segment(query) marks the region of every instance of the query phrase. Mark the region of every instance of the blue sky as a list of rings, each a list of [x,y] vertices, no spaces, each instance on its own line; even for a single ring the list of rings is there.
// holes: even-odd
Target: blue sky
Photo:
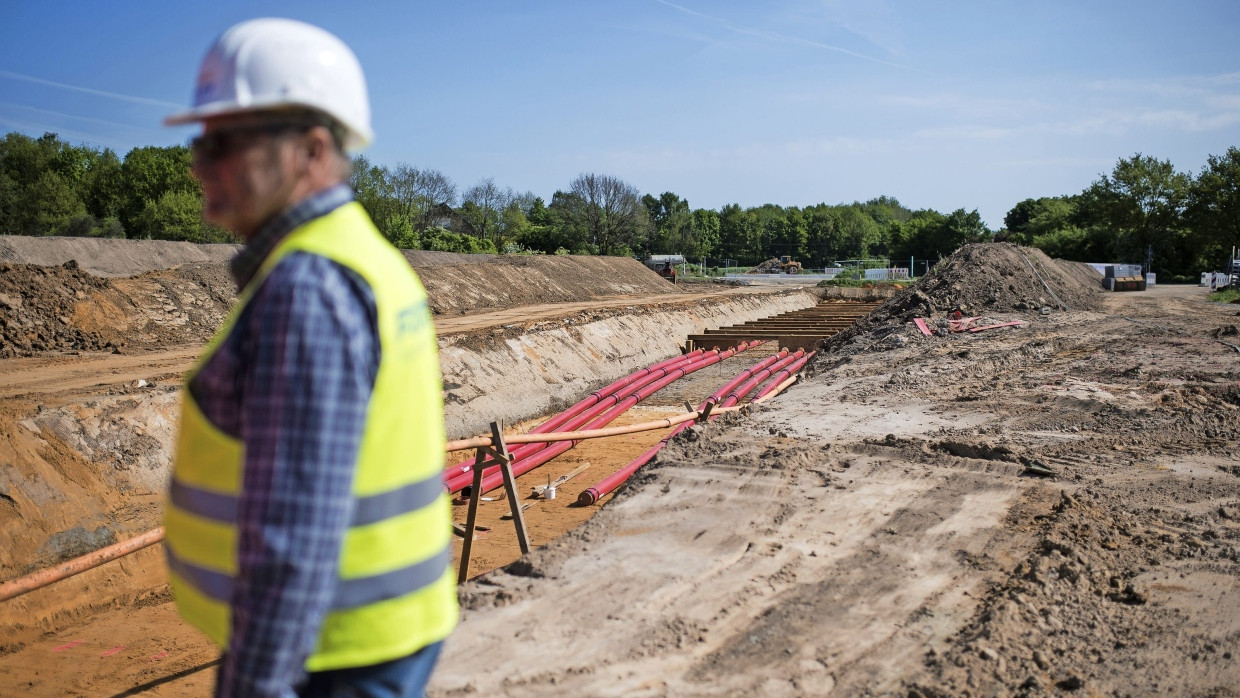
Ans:
[[[51,130],[69,140],[125,152],[134,146],[183,143],[195,129],[161,127],[161,117],[188,102],[198,62],[213,38],[233,23],[255,16],[288,16],[324,26],[352,45],[367,72],[377,140],[366,152],[373,162],[440,169],[463,190],[484,178],[547,198],[585,171],[617,175],[645,193],[677,192],[694,207],[835,204],[888,195],[913,208],[977,209],[992,228],[1021,198],[1078,193],[1118,161],[1141,151],[1195,175],[1209,156],[1240,144],[1240,2],[1059,1],[1005,2],[771,0],[758,2],[688,0],[381,2],[71,2],[10,0],[0,30],[0,130],[38,135]]]

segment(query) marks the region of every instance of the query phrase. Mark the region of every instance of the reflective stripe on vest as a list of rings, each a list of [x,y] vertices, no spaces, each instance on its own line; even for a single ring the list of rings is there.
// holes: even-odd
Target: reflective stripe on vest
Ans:
[[[310,671],[363,666],[406,656],[447,636],[457,621],[456,595],[450,565],[450,508],[442,483],[444,444],[440,377],[435,338],[424,291],[405,259],[374,228],[359,204],[350,203],[291,232],[267,258],[198,362],[204,366],[234,330],[236,319],[272,269],[291,252],[307,252],[327,257],[360,275],[374,293],[381,354],[354,473],[354,513],[345,534],[331,608],[322,625],[318,645],[305,664]],[[208,421],[186,389],[182,391],[182,425],[166,510],[166,549],[171,583],[181,614],[222,645],[227,645],[237,565],[236,523],[244,478],[244,444]]]

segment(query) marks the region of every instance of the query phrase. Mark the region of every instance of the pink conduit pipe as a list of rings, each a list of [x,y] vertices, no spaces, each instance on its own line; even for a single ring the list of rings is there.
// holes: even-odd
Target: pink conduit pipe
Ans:
[[[580,494],[577,503],[581,505],[591,505],[604,495],[626,480],[638,469],[647,463],[674,437],[696,423],[696,419],[684,422],[678,425],[663,439],[620,470]],[[786,349],[759,362],[743,371],[707,398],[698,408],[699,414],[709,405],[717,404],[731,391],[751,377],[756,371],[760,371],[777,362],[787,355]]]
[[[717,351],[688,357],[654,370],[630,383],[604,396],[595,404],[583,410],[556,428],[571,431],[576,430],[627,396],[660,379],[669,372],[701,360],[704,355],[717,355]],[[450,494],[462,491],[471,486],[473,480],[472,463],[468,469],[449,478],[445,483]],[[537,442],[521,445],[509,451],[513,461],[532,456],[547,447],[547,442]],[[484,477],[499,476],[500,472],[499,465],[494,465],[484,470]]]
[[[774,376],[756,395],[755,399],[761,399],[778,388],[781,383],[789,377],[799,371],[818,353],[814,351],[794,362]]]
[[[704,410],[707,404],[717,404],[731,391],[748,379],[755,373],[762,370],[786,357],[789,352],[785,349],[781,349],[778,353],[762,360],[741,372],[735,377],[717,390],[699,406],[698,411]]]
[[[743,342],[736,347],[716,354],[710,354],[700,360],[670,370],[667,376],[645,386],[619,403],[614,407],[588,424],[585,429],[596,429],[609,423],[642,400],[683,376],[722,361],[731,356],[761,343],[757,342],[751,344]],[[565,441],[554,443],[533,455],[512,464],[514,476],[519,476],[539,466],[575,446],[578,441]],[[483,478],[482,489],[484,493],[496,488],[502,484],[502,473],[497,472]]]
[[[795,355],[787,356],[785,351],[764,361],[745,371],[721,388],[699,407],[699,411],[705,409],[707,403],[714,403],[724,407],[730,407],[746,396],[775,370],[782,374],[788,369],[780,370],[782,366],[803,365],[807,357],[803,356],[803,350],[798,350]],[[646,464],[677,435],[695,424],[697,420],[691,420],[680,424],[658,443],[612,475],[584,491],[579,495],[577,503],[584,506],[593,504],[631,477],[636,471]]]
[[[739,386],[726,396],[720,405],[722,407],[729,407],[739,403],[741,399],[750,393],[772,374],[794,362],[804,355],[804,350],[799,350],[795,353],[784,357],[778,361],[752,375],[749,379]]]
[[[705,351],[700,349],[689,353],[667,359],[642,369],[620,379],[596,391],[572,406],[534,428],[528,433],[545,433],[553,431],[578,414],[592,406],[612,393],[644,378],[650,374],[664,368],[689,361],[701,355]],[[472,463],[452,464],[445,469],[445,479],[450,480],[464,473],[472,472]],[[542,446],[529,444],[525,447],[534,446],[534,451]]]
[[[668,368],[688,363],[701,357],[705,350],[695,351],[651,365],[598,390],[562,412],[532,429],[529,433],[546,433],[554,431],[569,422],[575,422],[570,429],[583,423],[589,419],[576,419],[582,414],[616,394],[621,397],[664,374]],[[472,482],[472,462],[453,464],[445,468],[444,476],[449,492],[456,492]],[[509,452],[515,458],[527,456],[545,447],[544,443],[522,444]],[[498,472],[498,466],[493,466],[486,472]]]

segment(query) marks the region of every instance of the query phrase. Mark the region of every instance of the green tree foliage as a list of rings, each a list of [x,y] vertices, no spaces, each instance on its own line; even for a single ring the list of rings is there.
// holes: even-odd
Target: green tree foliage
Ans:
[[[11,132],[0,143],[0,232],[27,235],[61,235],[123,237],[129,235],[179,240],[182,233],[201,239],[233,239],[231,235],[204,225],[180,225],[172,231],[159,231],[151,227],[159,220],[179,220],[180,215],[171,215],[172,208],[182,213],[191,209],[191,200],[201,210],[201,189],[190,173],[190,153],[184,146],[134,148],[121,160],[112,150],[69,145],[50,132],[37,139]],[[182,196],[165,199],[168,192]]]
[[[352,166],[349,183],[355,194],[356,199],[365,209],[377,228],[384,237],[396,244],[403,234],[407,242],[407,224],[411,225],[410,221],[402,216],[402,207],[396,196],[392,173],[388,168],[373,164],[364,155],[357,155],[352,158]]]
[[[695,254],[704,256],[717,254],[720,246],[720,214],[712,209],[696,209],[692,212],[694,229],[699,248]]]
[[[120,169],[121,204],[118,216],[128,232],[137,230],[137,220],[145,211],[149,202],[157,202],[165,194],[170,192],[194,195],[201,201],[202,194],[200,185],[190,172],[192,158],[188,148],[184,146],[174,146],[164,147],[148,146],[132,149],[125,157]],[[149,236],[149,231],[140,236]]]
[[[536,198],[529,207],[527,218],[529,225],[518,238],[518,242],[527,249],[555,255],[560,249],[576,254],[593,254],[594,252],[587,243],[587,232],[570,213],[572,209],[585,205],[574,195],[568,192],[556,191],[549,206],[545,205],[541,199]]]
[[[892,258],[905,259],[909,258],[933,260],[948,256],[965,244],[989,241],[992,237],[976,210],[966,212],[963,208],[946,215],[930,210],[914,212],[908,221],[892,223],[891,234]]]
[[[435,227],[423,232],[421,236],[422,249],[438,251],[466,253],[474,254],[485,253],[496,254],[497,250],[489,240],[482,240],[472,235],[461,233],[456,233],[441,227]]]
[[[1107,229],[1111,236],[1110,256],[1116,261],[1142,262],[1149,247],[1158,261],[1156,269],[1183,269],[1187,250],[1185,245],[1187,233],[1182,224],[1182,213],[1186,203],[1190,177],[1176,171],[1170,162],[1139,154],[1118,162],[1111,175],[1104,175],[1079,196],[1077,202],[1077,222],[1082,228],[1099,227]]]
[[[1111,173],[1105,174],[1076,196],[1027,199],[1016,204],[1005,218],[1005,239],[1035,246],[1054,256],[1078,261],[1144,263],[1147,249],[1153,253],[1151,269],[1161,274],[1196,276],[1199,271],[1219,267],[1231,246],[1240,240],[1240,151],[1232,147],[1222,156],[1212,156],[1197,178],[1175,171],[1170,162],[1139,154],[1119,160]]]
[[[762,257],[787,255],[795,259],[803,259],[808,238],[808,229],[804,216],[798,208],[787,209],[773,204],[766,204],[752,210],[757,226],[757,242]]]
[[[583,173],[570,183],[570,192],[576,196],[570,200],[566,212],[573,224],[581,226],[587,233],[590,245],[602,255],[627,254],[633,249],[645,246],[651,227],[649,216],[639,197],[636,188],[614,176],[594,173]]]
[[[29,212],[28,220],[33,219],[28,229],[36,234],[50,234],[54,235],[64,233],[74,220],[86,215],[86,207],[71,182],[53,170],[45,170],[39,176],[26,190],[23,203]]]
[[[1032,245],[1037,237],[1051,234],[1074,226],[1073,221],[1076,216],[1076,206],[1072,199],[1065,197],[1045,197],[1037,199],[1027,199],[1019,202],[1004,218],[1006,229],[996,238],[1002,241],[1007,241],[1022,245]]]
[[[147,200],[142,212],[137,216],[132,225],[132,237],[154,239],[187,241],[197,243],[230,242],[234,240],[231,234],[204,221],[201,214],[202,198],[191,191],[166,191],[154,200]]]
[[[460,196],[452,180],[437,171],[400,163],[390,169],[357,155],[349,183],[381,232],[398,247],[468,252],[499,252],[524,249],[552,254],[682,253],[692,258],[709,256],[752,265],[776,255],[790,254],[811,268],[855,258],[934,259],[950,254],[961,245],[992,238],[975,211],[913,211],[884,195],[864,202],[788,207],[771,204],[748,208],[729,203],[718,210],[691,209],[687,200],[672,192],[641,196],[633,186],[611,175],[584,173],[546,202],[530,193],[519,194],[486,178]],[[1008,213],[997,239],[1039,247],[1054,256],[1083,261],[1141,262],[1152,248],[1154,271],[1178,275],[1218,267],[1233,245],[1240,245],[1240,149],[1231,146],[1222,156],[1211,156],[1197,177],[1175,171],[1170,162],[1139,154],[1122,160],[1078,195],[1022,199]],[[202,190],[190,172],[191,154],[185,146],[133,148],[121,159],[112,150],[70,145],[51,132],[35,138],[11,131],[0,140],[0,234],[105,236],[235,242],[234,236],[201,221]]]
[[[102,219],[118,219],[124,202],[124,182],[122,176],[122,161],[110,148],[100,152],[87,171],[85,179],[86,188],[85,195],[85,202],[89,211]]]
[[[878,247],[882,239],[882,232],[877,223],[859,205],[838,207],[839,234],[839,247],[834,251],[837,259],[864,259],[879,253]]]
[[[688,201],[671,192],[665,192],[656,198],[648,194],[641,199],[654,230],[646,244],[649,252],[655,254],[683,254],[690,258],[699,258],[712,254],[717,243],[717,224],[714,231],[700,227],[699,223],[712,224],[697,215],[690,207]]]
[[[1196,269],[1185,269],[1185,273],[1193,273],[1197,269],[1208,270],[1221,268],[1234,246],[1240,246],[1240,148],[1232,146],[1221,156],[1210,156],[1206,166],[1190,187],[1185,218],[1191,233],[1190,239],[1196,251]]]
[[[743,209],[737,204],[727,204],[720,211],[720,255],[739,260],[743,264],[756,264],[765,258],[761,243],[761,231],[757,216],[753,211]]]

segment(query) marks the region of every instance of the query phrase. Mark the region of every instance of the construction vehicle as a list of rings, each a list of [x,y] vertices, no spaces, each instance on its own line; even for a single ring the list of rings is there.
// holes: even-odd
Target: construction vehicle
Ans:
[[[649,255],[643,262],[646,266],[654,271],[664,278],[675,284],[677,281],[677,274],[676,265],[685,263],[683,255]]]
[[[1240,289],[1240,248],[1233,247],[1227,271],[1229,280],[1229,285],[1234,289]]]
[[[746,273],[765,274],[779,274],[783,273],[792,274],[798,274],[802,272],[802,267],[801,263],[792,260],[791,256],[785,255],[778,258],[772,258],[763,262],[748,272]]]

